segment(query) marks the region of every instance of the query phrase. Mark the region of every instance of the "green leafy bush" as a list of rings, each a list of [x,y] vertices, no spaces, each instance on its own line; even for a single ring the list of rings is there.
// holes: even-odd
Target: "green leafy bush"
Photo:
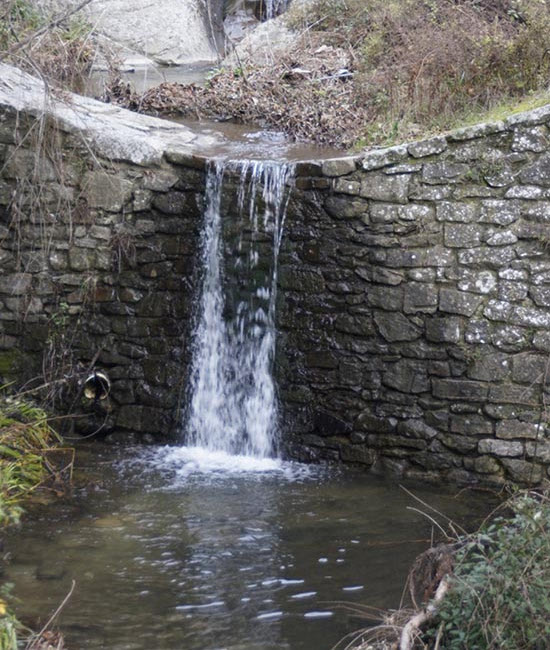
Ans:
[[[439,636],[439,649],[444,650],[545,650],[550,648],[550,518],[550,498],[532,494],[514,499],[512,505],[515,513],[511,519],[497,518],[469,539],[458,554],[450,591],[442,602],[438,615],[424,639],[428,647],[433,647],[433,639]]]

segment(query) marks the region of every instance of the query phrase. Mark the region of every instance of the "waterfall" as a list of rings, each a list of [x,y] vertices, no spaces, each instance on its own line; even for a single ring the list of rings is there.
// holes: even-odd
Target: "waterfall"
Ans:
[[[275,350],[275,315],[278,258],[289,194],[288,185],[292,172],[292,165],[265,161],[235,162],[216,161],[211,163],[207,175],[204,222],[201,241],[202,279],[199,309],[194,335],[189,404],[185,422],[186,444],[206,450],[266,459],[276,454],[278,439],[278,416],[276,389],[271,372]]]

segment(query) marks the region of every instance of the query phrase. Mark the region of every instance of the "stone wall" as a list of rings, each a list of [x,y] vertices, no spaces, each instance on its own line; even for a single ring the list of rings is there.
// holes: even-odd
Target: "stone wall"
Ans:
[[[278,353],[275,370],[281,396],[283,435],[288,454],[299,459],[341,461],[409,477],[438,481],[539,483],[550,468],[547,362],[550,345],[550,107],[546,107],[493,124],[478,125],[443,136],[351,157],[297,164],[279,263]],[[74,368],[80,379],[93,363],[106,370],[113,382],[109,403],[88,405],[98,418],[84,418],[85,427],[165,436],[176,435],[188,365],[205,177],[205,159],[196,155],[213,143],[199,139],[186,129],[74,96],[46,96],[38,81],[0,65],[0,375],[38,375],[63,384]]]
[[[185,129],[84,99],[45,97],[36,81],[3,65],[0,75],[0,383],[12,379],[29,381],[28,387],[46,382],[45,393],[56,398],[58,407],[76,409],[83,400],[85,417],[75,420],[79,430],[125,431],[138,440],[146,434],[174,438],[185,381],[192,319],[193,276],[201,222],[205,161],[195,158],[188,146],[195,138]],[[109,400],[96,404],[81,399],[82,382],[92,367],[104,369],[112,383]],[[8,100],[1,90],[9,84],[18,89]]]
[[[280,357],[278,369],[285,408],[285,428],[292,453],[303,459],[339,459],[410,477],[465,482],[511,480],[537,483],[546,476],[550,461],[549,416],[546,404],[549,393],[550,309],[550,144],[549,135],[550,109],[546,107],[498,123],[463,129],[443,137],[372,152],[360,157],[299,166],[295,192],[290,206],[281,267]]]

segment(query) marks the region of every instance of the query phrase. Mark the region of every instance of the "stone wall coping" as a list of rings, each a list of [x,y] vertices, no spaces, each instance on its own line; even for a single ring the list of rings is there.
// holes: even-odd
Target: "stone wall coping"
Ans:
[[[172,163],[195,168],[204,168],[208,157],[200,152],[217,145],[214,137],[195,133],[189,128],[167,120],[137,113],[87,97],[49,87],[43,81],[7,64],[0,63],[0,107],[29,113],[36,116],[49,115],[66,131],[81,134],[98,154],[113,160],[130,162],[141,166],[156,165],[165,157]],[[383,148],[375,148],[351,155],[344,153],[340,156],[323,159],[299,161],[296,165],[296,176],[339,176],[351,173],[357,169],[374,170],[415,158],[421,158],[442,153],[450,143],[470,140],[505,131],[512,128],[542,124],[550,120],[550,104],[538,108],[511,115],[504,120],[461,127],[443,134]]]
[[[12,66],[0,62],[0,108],[25,112],[37,117],[48,116],[55,120],[63,130],[81,135],[97,154],[116,161],[127,161],[141,166],[158,165],[167,151],[177,154],[182,162],[187,155],[192,160],[200,149],[215,144],[214,138],[196,134],[189,128],[166,120],[136,113],[86,97],[49,87],[42,81]]]

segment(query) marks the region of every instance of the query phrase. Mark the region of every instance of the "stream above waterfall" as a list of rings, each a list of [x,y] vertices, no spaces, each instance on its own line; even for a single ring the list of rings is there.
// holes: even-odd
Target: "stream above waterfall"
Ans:
[[[397,607],[412,560],[428,546],[433,532],[429,519],[411,508],[427,510],[394,484],[372,476],[276,461],[261,465],[213,465],[200,472],[192,462],[178,457],[178,448],[125,449],[98,444],[79,447],[77,457],[90,483],[70,500],[58,502],[34,513],[21,531],[13,531],[6,539],[5,551],[12,555],[4,579],[14,583],[18,615],[33,626],[49,617],[76,581],[75,589],[58,622],[69,648],[123,650],[312,650],[328,650],[344,635],[365,626],[368,622],[350,615],[344,604],[362,604],[377,607]],[[457,498],[442,489],[407,485],[415,494],[459,523],[472,529],[489,509],[487,497],[481,492],[463,491]]]

